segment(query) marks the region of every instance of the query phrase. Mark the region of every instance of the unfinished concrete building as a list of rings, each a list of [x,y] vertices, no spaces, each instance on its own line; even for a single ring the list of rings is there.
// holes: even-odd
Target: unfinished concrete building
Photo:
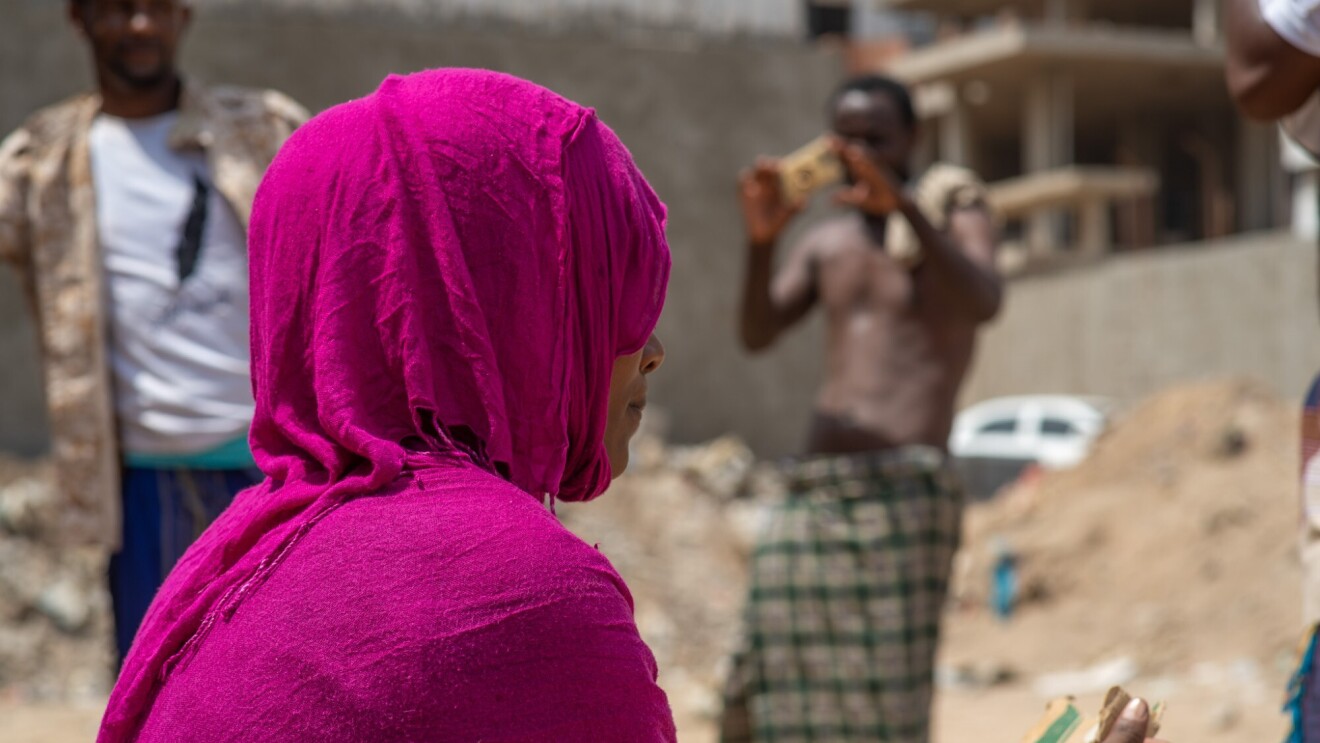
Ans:
[[[1223,48],[1217,0],[880,0],[891,9],[932,14],[939,26],[934,40],[886,62],[887,72],[913,85],[927,130],[925,156],[971,166],[993,183],[992,200],[1006,223],[1006,258],[1018,267],[1097,257],[1108,252],[1219,238],[1240,231],[1274,228],[1288,223],[1293,179],[1282,169],[1275,128],[1247,123],[1236,114],[1223,82]]]

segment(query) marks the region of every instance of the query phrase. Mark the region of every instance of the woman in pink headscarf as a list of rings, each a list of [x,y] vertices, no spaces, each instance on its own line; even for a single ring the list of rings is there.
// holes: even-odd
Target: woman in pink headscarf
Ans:
[[[388,78],[374,94],[324,112],[296,133],[270,167],[255,203],[250,236],[253,374],[257,408],[251,441],[267,481],[243,494],[182,559],[156,597],[126,662],[103,722],[100,741],[672,741],[676,734],[653,658],[637,634],[628,589],[604,557],[561,527],[542,502],[595,498],[622,468],[645,401],[646,375],[662,363],[663,351],[653,336],[670,272],[662,206],[617,138],[590,111],[526,82],[494,73],[452,70]]]

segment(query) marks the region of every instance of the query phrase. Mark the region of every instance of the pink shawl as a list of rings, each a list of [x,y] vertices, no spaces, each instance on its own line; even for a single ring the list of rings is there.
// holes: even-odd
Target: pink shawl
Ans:
[[[103,723],[100,741],[134,740],[160,689],[275,571],[304,536],[329,512],[359,496],[398,493],[400,483],[455,455],[533,496],[585,501],[604,492],[611,475],[602,441],[612,361],[643,346],[658,321],[671,265],[664,233],[665,210],[618,139],[591,111],[517,78],[482,71],[440,70],[386,79],[373,95],[329,109],[296,132],[271,165],[255,201],[250,233],[252,365],[256,412],[250,441],[267,481],[244,493],[186,555],[158,593],[123,668]]]

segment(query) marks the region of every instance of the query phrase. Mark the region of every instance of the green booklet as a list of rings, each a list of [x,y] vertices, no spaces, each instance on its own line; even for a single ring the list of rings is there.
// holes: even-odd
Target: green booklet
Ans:
[[[1102,710],[1097,717],[1085,718],[1077,708],[1072,697],[1057,699],[1049,703],[1044,716],[1023,740],[1023,743],[1098,743],[1108,736],[1122,712],[1133,697],[1119,687],[1113,687],[1107,692]],[[1154,737],[1158,732],[1164,709],[1164,703],[1158,703],[1151,707],[1147,733],[1147,737]]]

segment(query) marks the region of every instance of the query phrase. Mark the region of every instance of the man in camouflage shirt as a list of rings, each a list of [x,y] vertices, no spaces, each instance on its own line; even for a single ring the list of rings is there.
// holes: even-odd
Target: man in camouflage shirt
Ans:
[[[111,551],[110,574],[118,650],[122,659],[159,584],[185,549],[239,491],[258,479],[246,441],[253,408],[249,376],[246,226],[257,185],[274,154],[307,113],[298,104],[277,92],[210,87],[182,78],[174,65],[178,44],[192,17],[185,0],[68,0],[68,16],[92,52],[98,90],[39,111],[0,145],[0,259],[16,267],[37,321],[60,497],[59,536],[69,543],[101,545]]]

